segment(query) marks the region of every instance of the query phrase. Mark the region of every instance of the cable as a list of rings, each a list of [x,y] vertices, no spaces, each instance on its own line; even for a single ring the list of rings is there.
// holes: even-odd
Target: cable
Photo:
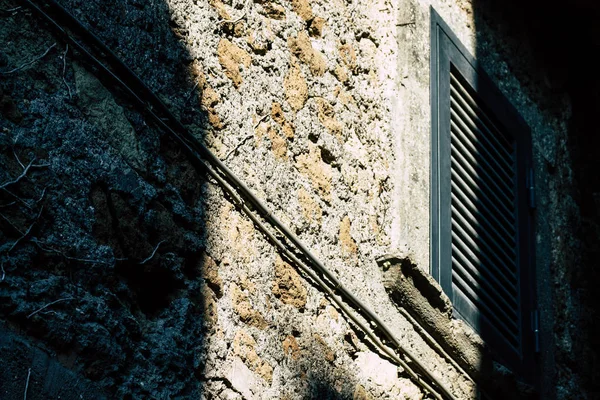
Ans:
[[[22,0],[68,40],[77,51],[102,72],[118,83],[144,110],[158,125],[175,138],[197,165],[209,173],[234,198],[238,199],[242,208],[254,222],[284,254],[325,290],[353,321],[391,358],[400,365],[426,390],[441,399],[437,393],[411,369],[408,365],[377,339],[371,331],[362,324],[336,295],[335,290],[376,326],[387,339],[416,366],[419,371],[435,384],[440,392],[449,399],[456,399],[446,387],[425,368],[423,364],[408,350],[404,348],[380,318],[346,288],[341,283],[310,251],[268,208],[242,181],[207,148],[193,136],[169,110],[158,96],[97,37],[61,6],[53,0],[44,0],[48,12],[55,13],[69,28],[98,48],[114,69],[120,73],[121,77],[114,73],[95,57],[70,35],[47,13],[30,0]],[[297,248],[311,265],[331,283],[326,283],[283,245],[256,217],[235,191],[239,192],[255,209],[261,215]],[[214,169],[209,167],[201,158],[205,158]],[[158,115],[165,115],[169,125]],[[133,82],[133,90],[125,81]],[[228,189],[227,180],[234,189]],[[142,91],[140,96],[134,89]]]

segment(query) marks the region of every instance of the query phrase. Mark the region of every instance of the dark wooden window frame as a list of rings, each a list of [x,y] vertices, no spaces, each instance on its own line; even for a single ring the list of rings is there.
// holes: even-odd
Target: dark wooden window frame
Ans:
[[[431,274],[440,284],[455,306],[455,316],[464,320],[476,330],[497,356],[498,360],[528,381],[533,381],[535,352],[539,351],[533,323],[537,317],[534,313],[535,295],[534,285],[533,216],[534,208],[531,140],[529,128],[522,118],[434,9],[431,8],[431,107],[432,111],[431,184]],[[478,314],[461,306],[465,299],[459,294],[455,295],[453,288],[451,184],[450,70],[462,77],[462,81],[477,97],[486,110],[514,141],[515,178],[514,182],[516,232],[516,264],[518,268],[518,280],[515,285],[518,289],[518,321],[514,321],[519,329],[518,346],[511,346],[494,327]]]

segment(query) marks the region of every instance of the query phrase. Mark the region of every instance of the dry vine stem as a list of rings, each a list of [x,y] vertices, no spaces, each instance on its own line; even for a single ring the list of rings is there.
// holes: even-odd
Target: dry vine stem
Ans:
[[[141,265],[142,265],[146,263],[152,259],[155,255],[160,245],[165,242],[165,240],[161,240],[156,246],[150,256],[149,256],[145,259],[142,261],[138,263]]]
[[[27,176],[27,174],[31,168],[40,168],[47,167],[50,165],[48,164],[33,164],[34,160],[35,162],[35,156],[30,162],[23,170],[21,174],[16,178],[11,181],[6,182],[0,185],[0,189],[7,190],[5,189],[9,186],[17,183],[22,179]],[[17,158],[18,162],[21,163],[19,159]]]
[[[73,300],[75,299],[71,297],[69,298],[65,298],[59,299],[47,304],[33,312],[26,317],[28,319],[32,317],[34,315],[42,311],[48,307],[60,302]]]
[[[41,55],[28,62],[25,63],[20,66],[13,69],[9,71],[4,72],[0,72],[0,75],[8,75],[19,71],[31,65],[45,57],[50,51],[50,50],[56,46],[56,43],[54,43]]]
[[[71,90],[67,82],[65,77],[66,73],[66,59],[69,48],[69,46],[67,43],[65,51],[62,58],[63,58],[63,70],[62,79],[64,83],[68,90],[69,95],[69,99],[72,99],[72,95]]]
[[[256,213],[260,215],[299,252],[307,263],[307,273],[322,274],[327,280],[324,290],[331,290],[343,297],[372,323],[377,326],[377,331],[394,345],[396,349],[406,357],[411,365],[397,357],[397,362],[408,371],[414,366],[420,374],[411,373],[417,383],[438,399],[445,397],[452,400],[457,399],[452,393],[418,358],[402,345],[389,328],[382,320],[340,282],[337,277],[318,260],[312,253],[269,209],[228,167],[189,132],[150,88],[117,57],[112,51],[77,20],[53,0],[44,0],[44,3],[53,7],[60,13],[64,25],[75,32],[85,36],[98,50],[103,52],[103,57],[108,59],[109,66],[101,62],[87,49],[67,32],[65,28],[30,0],[24,0],[30,7],[64,35],[81,56],[95,65],[99,73],[106,74],[134,100],[154,122],[180,144],[189,156],[193,158],[219,182],[226,180],[232,185],[232,193],[237,192],[245,199],[241,206],[247,209],[250,204]],[[424,377],[435,385],[433,389],[420,375]],[[133,89],[129,82],[134,83],[138,89]],[[377,338],[366,326],[367,332]],[[266,234],[273,235],[267,230],[262,230]],[[116,68],[119,72],[110,69]]]
[[[8,255],[15,247],[16,247],[18,243],[26,237],[31,231],[33,227],[39,219],[40,218],[43,211],[43,206],[42,206],[39,211],[37,216],[34,221],[33,221],[29,227],[26,232],[25,232],[15,241],[7,252]]]
[[[12,152],[16,160],[22,169],[21,174],[17,177],[4,183],[0,184],[0,189],[9,194],[29,209],[32,210],[32,206],[26,201],[7,189],[8,187],[17,183],[27,176],[30,169],[36,167],[45,167],[49,165],[45,164],[34,164],[35,158],[32,159],[27,166],[22,163],[14,148],[18,140],[18,136],[13,142]],[[30,234],[34,226],[40,218],[44,208],[43,205],[39,210],[34,220],[24,232],[18,227],[7,217],[4,214],[0,213],[0,217],[9,224],[12,229],[20,235],[6,251],[6,257],[14,250],[16,246]],[[1,274],[0,278],[0,282],[4,281],[6,276],[6,272],[4,267],[5,259],[0,262],[0,270]],[[35,204],[39,204],[44,198],[47,188],[46,186],[42,192],[39,199],[35,200]],[[8,207],[16,204],[16,200],[11,203],[0,205],[0,207]]]
[[[47,246],[47,244],[43,243],[36,239],[32,237],[31,242],[37,245],[41,250],[45,252],[57,254],[68,260],[77,261],[85,263],[94,264],[98,264],[110,266],[112,263],[103,260],[91,259],[79,258],[66,255],[63,251],[47,247],[43,247],[42,245]],[[126,259],[119,259],[115,258],[116,261],[121,261]]]
[[[29,384],[31,373],[31,368],[28,368],[28,372],[25,389],[24,394],[24,400],[27,400],[27,395]]]

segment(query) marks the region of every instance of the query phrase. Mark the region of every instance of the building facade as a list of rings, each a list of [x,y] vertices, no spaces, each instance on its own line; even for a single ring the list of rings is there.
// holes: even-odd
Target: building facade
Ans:
[[[590,303],[595,276],[585,277],[595,253],[597,210],[594,206],[593,159],[572,142],[587,143],[584,96],[571,81],[572,65],[546,64],[548,49],[540,44],[539,30],[557,21],[548,9],[538,21],[528,8],[516,17],[510,4],[463,0],[284,1],[188,0],[99,2],[68,0],[60,4],[103,41],[162,100],[189,133],[218,157],[329,271],[324,273],[297,245],[257,205],[199,165],[161,124],[149,119],[148,96],[139,101],[83,56],[83,52],[30,8],[2,0],[1,57],[1,184],[0,398],[204,398],[208,399],[385,398],[534,398],[549,399],[594,398],[594,310]],[[591,190],[581,191],[581,176],[589,177]],[[576,5],[593,15],[595,8],[583,2]],[[90,40],[72,36],[86,46]]]

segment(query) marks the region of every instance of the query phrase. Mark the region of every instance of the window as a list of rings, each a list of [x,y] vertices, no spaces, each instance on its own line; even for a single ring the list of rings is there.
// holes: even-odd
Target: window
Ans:
[[[440,284],[453,303],[456,316],[471,325],[498,355],[498,359],[526,379],[532,372],[532,355],[536,345],[531,325],[534,299],[532,286],[534,267],[532,246],[533,180],[529,129],[522,119],[432,7],[431,12],[431,87],[432,122],[431,211],[431,259],[432,275]]]

